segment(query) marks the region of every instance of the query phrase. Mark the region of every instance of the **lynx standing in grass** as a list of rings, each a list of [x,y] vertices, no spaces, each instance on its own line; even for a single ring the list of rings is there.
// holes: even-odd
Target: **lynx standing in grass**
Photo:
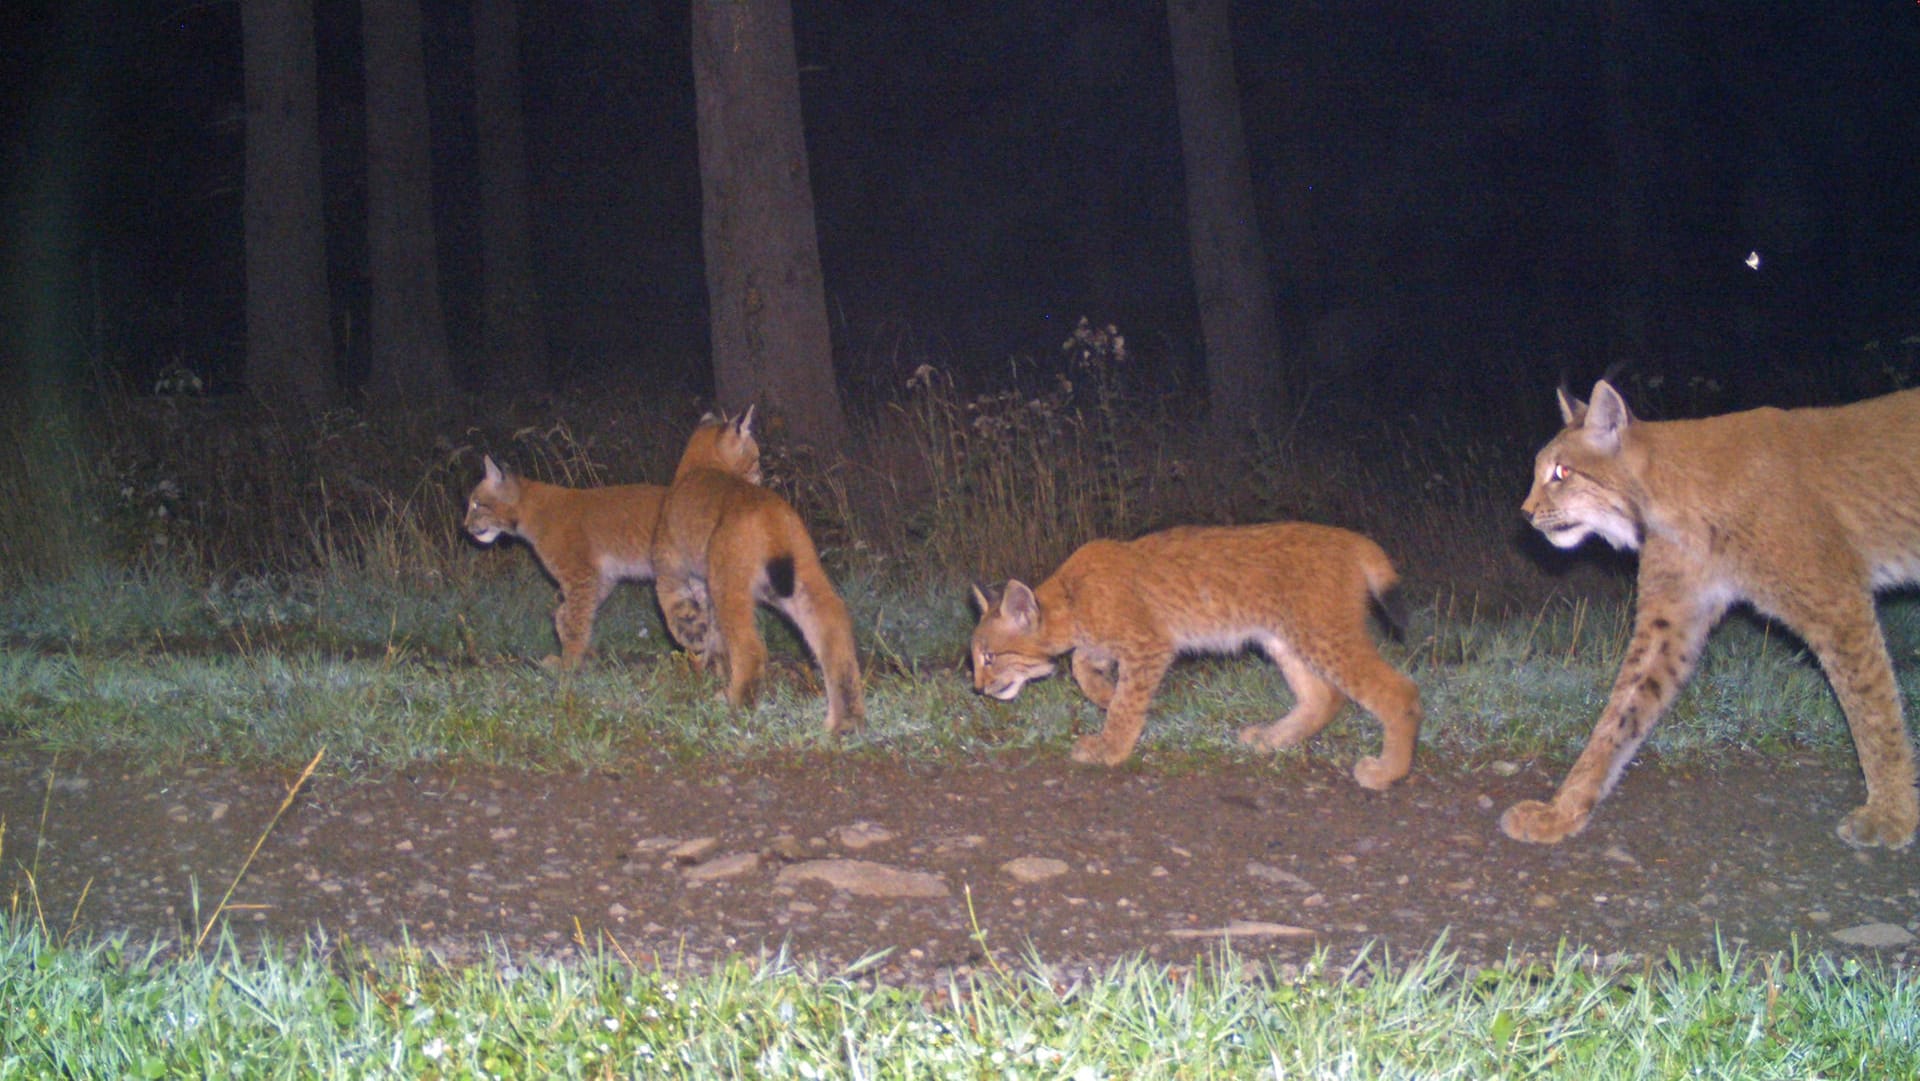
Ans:
[[[1235,651],[1254,645],[1279,666],[1297,701],[1278,722],[1242,729],[1240,742],[1264,750],[1293,747],[1317,734],[1351,698],[1377,717],[1385,727],[1382,754],[1360,760],[1352,772],[1362,787],[1383,790],[1408,773],[1422,716],[1414,682],[1382,660],[1366,630],[1370,602],[1382,601],[1398,579],[1390,560],[1374,541],[1350,531],[1312,524],[1281,523],[1236,527],[1179,527],[1128,542],[1097,540],[1083,546],[1036,589],[1012,579],[994,596],[974,590],[982,615],[971,642],[975,692],[1011,701],[1027,682],[1053,673],[1053,657],[1072,651],[1071,671],[1082,692],[1107,714],[1101,731],[1081,738],[1071,751],[1075,761],[1115,765],[1129,757],[1142,731],[1149,703],[1178,653]]]
[[[483,458],[484,476],[471,492],[463,527],[481,544],[490,544],[503,535],[523,539],[560,589],[562,598],[553,618],[562,653],[544,659],[545,666],[565,671],[575,669],[587,655],[596,611],[620,580],[650,580],[653,576],[651,542],[668,488],[658,485],[640,484],[578,489],[543,483],[505,472],[489,457]]]
[[[1634,419],[1617,391],[1602,380],[1588,405],[1559,394],[1566,428],[1540,451],[1523,513],[1555,546],[1572,549],[1590,535],[1641,553],[1635,626],[1620,673],[1586,747],[1551,802],[1523,801],[1503,814],[1501,829],[1518,840],[1551,844],[1580,831],[1696,666],[1710,629],[1733,603],[1744,600],[1793,629],[1817,657],[1847,718],[1867,787],[1867,801],[1838,824],[1838,835],[1850,845],[1901,848],[1912,843],[1920,813],[1913,755],[1890,660],[1873,607],[1874,590],[1920,581],[1920,389],[1843,406],[1785,411],[1766,408],[1690,421],[1644,422]]]
[[[737,707],[752,703],[768,654],[756,624],[756,604],[766,603],[794,623],[823,670],[828,704],[826,730],[835,734],[859,726],[864,720],[863,690],[849,614],[824,571],[808,531],[797,512],[779,495],[759,486],[759,449],[751,432],[752,410],[732,422],[707,417],[691,437],[667,494],[653,548],[656,587],[669,630],[703,670],[719,663],[728,675],[727,701]]]

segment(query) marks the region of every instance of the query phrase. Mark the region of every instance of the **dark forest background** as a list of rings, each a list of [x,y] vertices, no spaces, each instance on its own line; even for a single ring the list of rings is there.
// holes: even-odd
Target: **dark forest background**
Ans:
[[[1912,367],[1920,302],[1920,9],[1911,3],[1612,2],[1546,6],[1412,2],[1234,4],[1233,45],[1254,191],[1288,369],[1325,401],[1402,409],[1446,398],[1544,412],[1548,387],[1623,363],[1644,377],[1714,386],[1726,406],[1765,400],[1834,400],[1888,388]],[[825,292],[843,393],[897,386],[923,361],[990,385],[1016,356],[1051,356],[1082,314],[1127,334],[1141,390],[1193,388],[1205,374],[1186,237],[1181,147],[1165,6],[1157,3],[945,4],[793,0],[793,26]],[[88,363],[143,392],[184,370],[214,393],[239,389],[245,353],[241,21],[235,3],[7,4],[2,78],[10,277],[17,283],[45,245],[65,246],[86,274],[73,313]],[[712,389],[689,19],[684,3],[522,1],[518,20],[539,313],[557,382],[631,374],[700,393]],[[481,328],[472,4],[423,4],[438,278],[455,376],[474,384]],[[367,379],[366,129],[359,2],[315,0],[328,276],[339,376],[349,389]],[[62,198],[61,234],[22,234],[24,204]]]

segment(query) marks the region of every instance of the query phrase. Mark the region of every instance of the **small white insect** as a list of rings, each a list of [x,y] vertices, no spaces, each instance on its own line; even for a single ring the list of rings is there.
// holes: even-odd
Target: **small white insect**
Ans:
[[[1751,251],[1743,262],[1751,269],[1756,271],[1760,269],[1762,262],[1762,256],[1756,251]]]

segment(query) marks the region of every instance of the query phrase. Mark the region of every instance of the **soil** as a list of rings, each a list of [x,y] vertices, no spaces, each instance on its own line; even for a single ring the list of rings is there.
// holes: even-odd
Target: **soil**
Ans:
[[[1851,766],[1810,758],[1732,757],[1695,773],[1638,765],[1584,833],[1552,848],[1521,845],[1498,833],[1497,814],[1516,799],[1545,796],[1558,778],[1532,763],[1451,772],[1425,764],[1387,794],[1364,792],[1330,761],[1189,766],[1140,759],[1118,770],[1078,767],[1041,753],[910,763],[852,752],[782,760],[640,764],[621,772],[558,773],[461,767],[376,776],[316,774],[273,822],[297,774],[200,765],[165,771],[99,757],[75,761],[17,747],[0,750],[0,894],[59,933],[122,933],[179,948],[239,879],[221,917],[240,943],[309,941],[351,951],[419,946],[451,964],[604,950],[670,966],[780,950],[829,974],[868,958],[862,972],[889,983],[942,985],[949,976],[1041,961],[1082,972],[1131,955],[1183,965],[1229,936],[1240,957],[1298,964],[1322,946],[1342,965],[1365,949],[1409,961],[1442,938],[1467,966],[1553,955],[1564,941],[1608,960],[1713,955],[1717,940],[1752,953],[1812,945],[1904,968],[1920,964],[1920,855],[1847,849],[1832,827],[1864,794]],[[926,896],[873,896],[804,878],[809,871],[876,869],[881,890],[903,884]],[[1869,931],[1884,936],[1881,947],[1848,944]]]

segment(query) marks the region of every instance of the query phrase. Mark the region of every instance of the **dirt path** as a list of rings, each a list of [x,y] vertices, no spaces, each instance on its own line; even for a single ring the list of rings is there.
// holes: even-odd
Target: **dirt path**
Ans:
[[[1586,833],[1554,849],[1517,845],[1497,833],[1496,814],[1515,799],[1551,791],[1544,771],[1444,773],[1426,767],[1385,796],[1362,791],[1324,762],[1271,771],[1248,768],[1084,770],[1043,755],[918,764],[844,754],[782,763],[655,765],[584,775],[465,769],[309,781],[243,876],[226,918],[243,942],[265,931],[285,942],[322,929],[330,943],[382,949],[406,937],[456,963],[502,947],[517,956],[569,953],[578,937],[670,963],[780,947],[829,971],[886,950],[873,971],[890,982],[940,980],[947,972],[1022,963],[1029,943],[1044,960],[1075,968],[1138,953],[1175,963],[1205,952],[1228,927],[1241,954],[1296,962],[1324,943],[1340,961],[1377,938],[1400,959],[1425,951],[1442,931],[1468,964],[1552,953],[1564,938],[1606,955],[1710,954],[1716,933],[1749,949],[1785,949],[1792,941],[1875,956],[1892,966],[1920,965],[1920,853],[1850,852],[1831,827],[1861,795],[1858,777],[1833,763],[1737,758],[1697,775],[1639,767]],[[26,907],[36,890],[49,927],[103,931],[190,938],[196,881],[201,912],[211,912],[284,797],[295,775],[205,767],[155,775],[118,761],[61,761],[18,749],[0,750],[0,894]],[[869,877],[832,886],[819,877],[859,871]],[[1848,944],[1871,930],[1889,945]]]

